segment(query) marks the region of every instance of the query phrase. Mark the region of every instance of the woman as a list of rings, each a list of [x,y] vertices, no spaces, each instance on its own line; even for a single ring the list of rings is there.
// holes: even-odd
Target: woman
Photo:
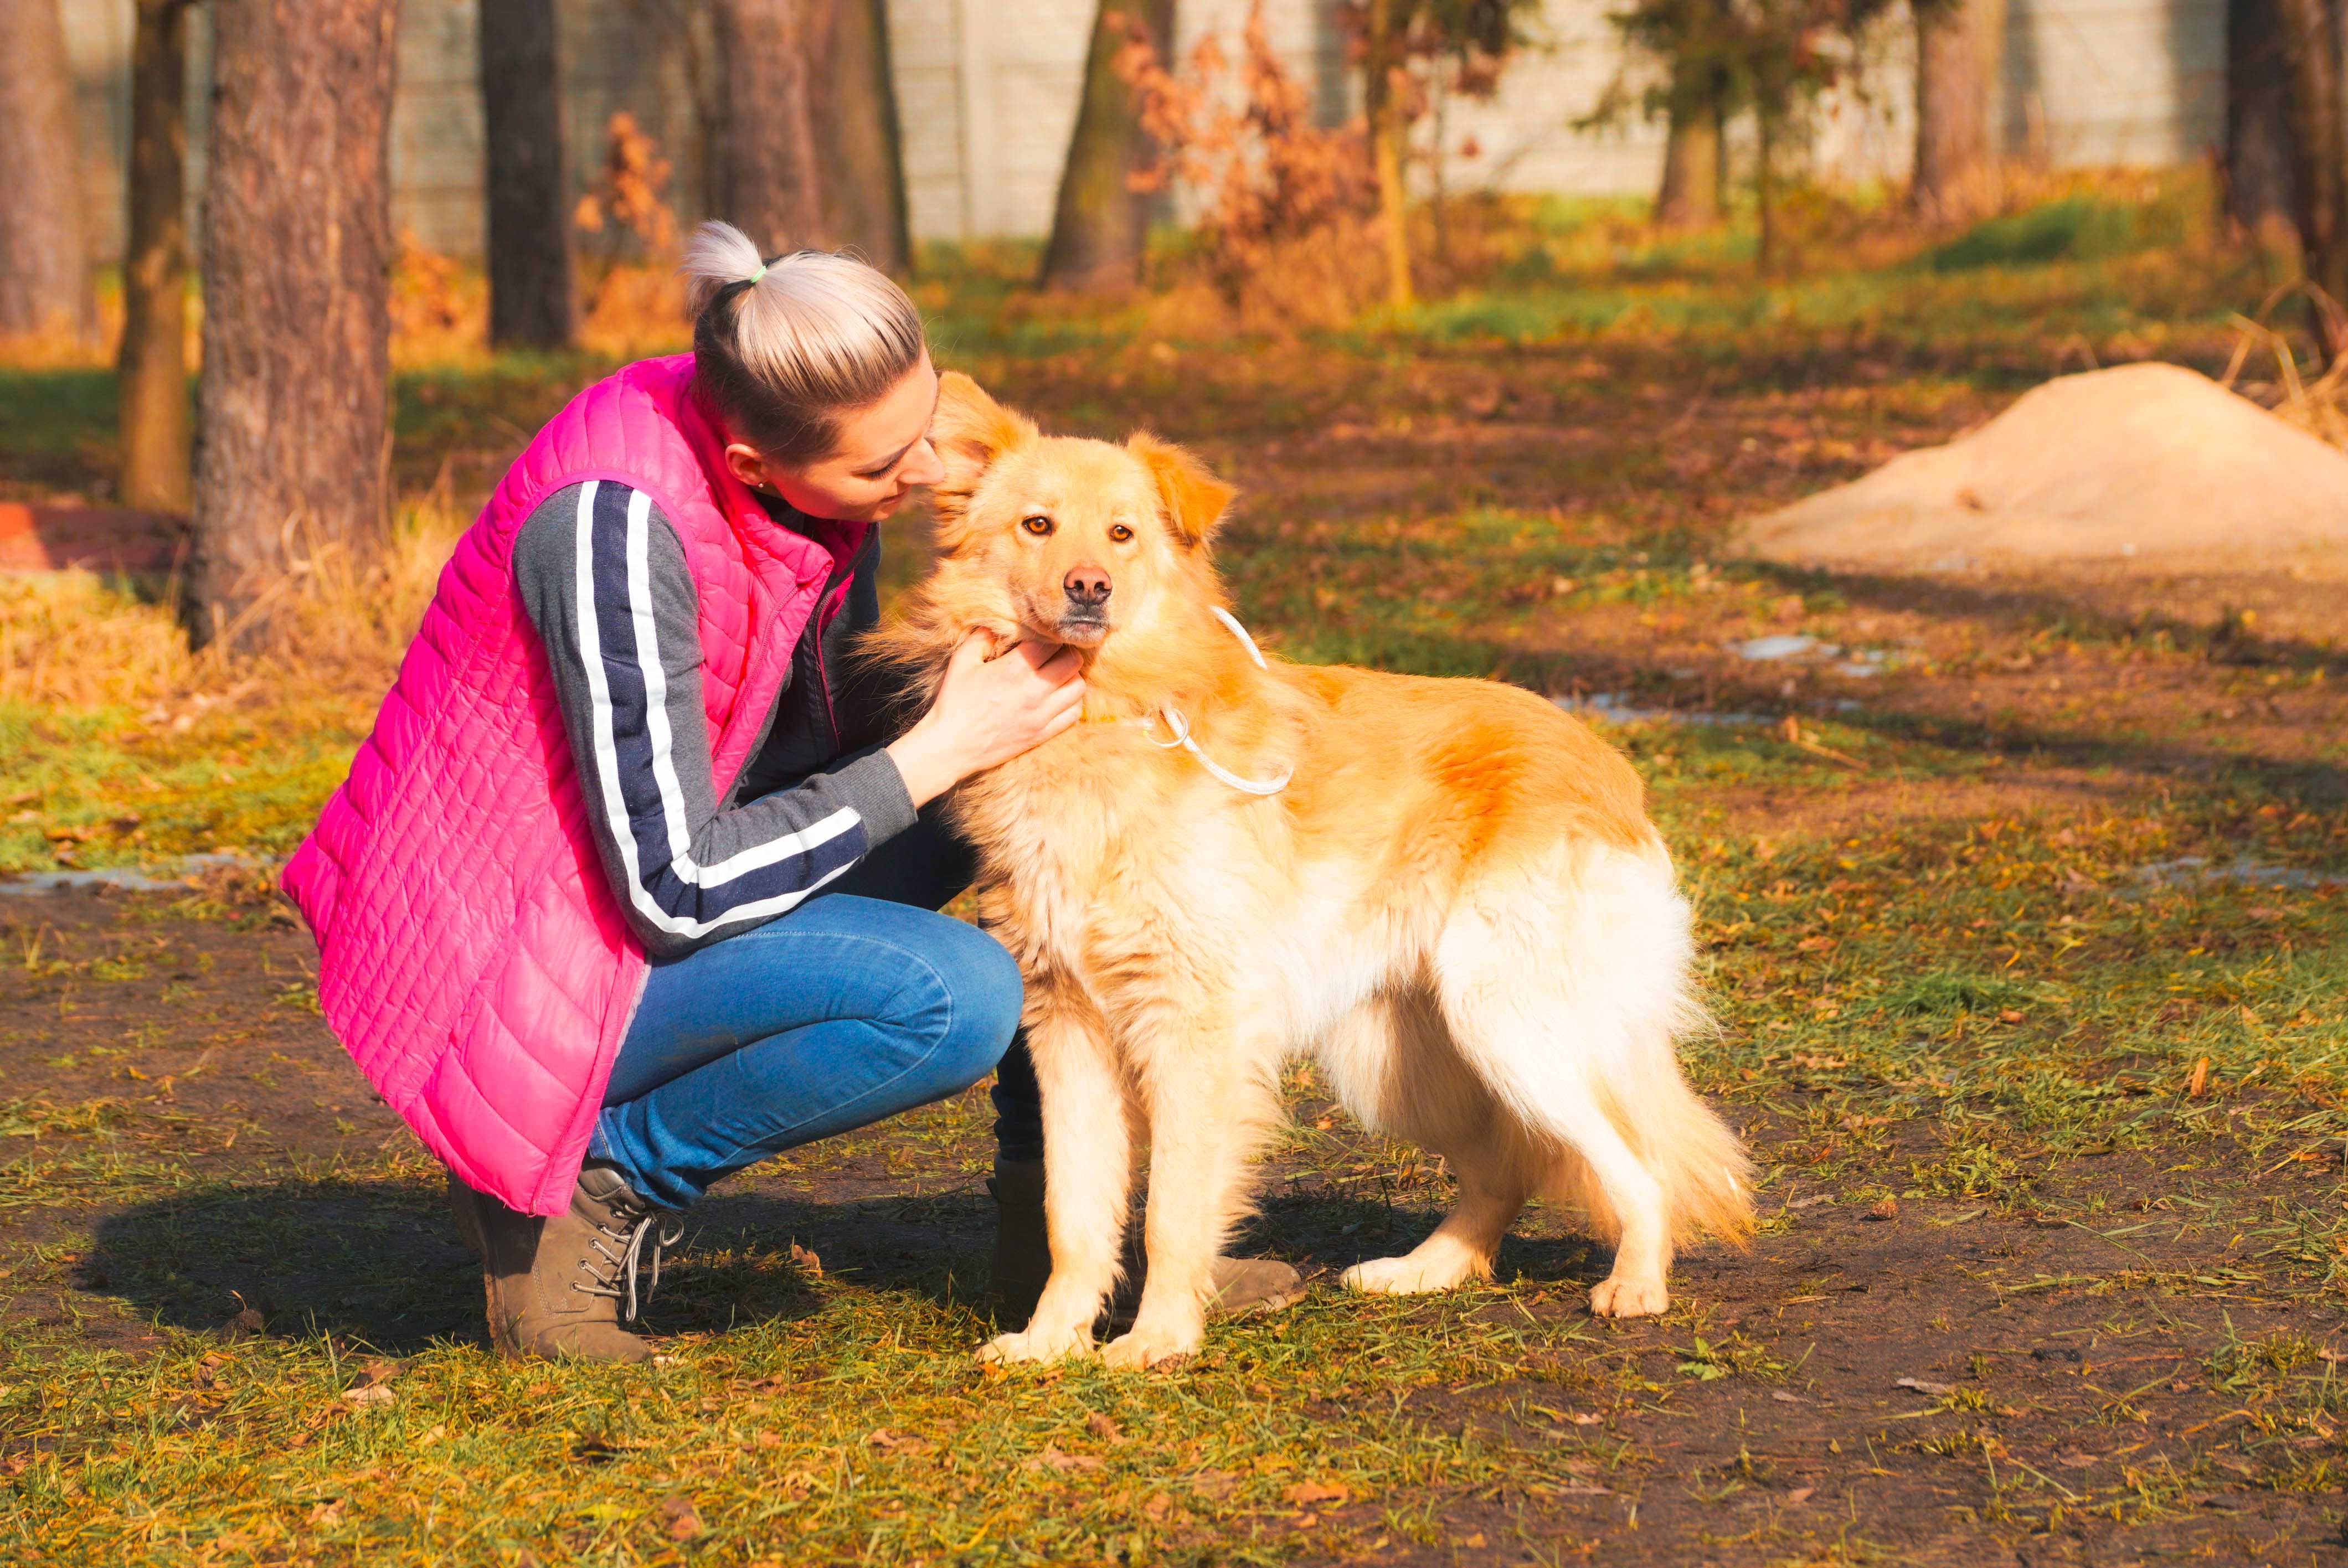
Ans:
[[[1024,1051],[1005,1059],[1020,1014],[1019,976],[998,943],[935,910],[969,880],[967,855],[922,812],[963,778],[1018,754],[1076,722],[1084,689],[1076,653],[1045,646],[959,651],[929,711],[889,741],[880,683],[850,658],[850,641],[876,619],[877,524],[940,471],[926,435],[937,388],[917,311],[887,277],[848,258],[810,251],[767,261],[730,226],[704,225],[686,251],[694,352],[632,364],[579,395],[529,446],[458,547],[372,733],[283,878],[321,944],[320,998],[328,1022],[380,1092],[448,1165],[459,1229],[482,1256],[491,1337],[505,1353],[643,1361],[652,1351],[635,1332],[638,1265],[678,1234],[665,1222],[723,1176],[767,1155],[959,1091],[1004,1062],[997,1087],[998,1288],[1022,1311],[1044,1278],[1040,1118]],[[1293,1294],[1294,1274],[1275,1264],[1229,1265],[1224,1306],[1277,1305]]]

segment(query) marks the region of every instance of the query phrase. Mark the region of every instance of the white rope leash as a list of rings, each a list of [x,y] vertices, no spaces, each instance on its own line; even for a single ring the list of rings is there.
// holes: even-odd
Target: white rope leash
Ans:
[[[1220,606],[1210,606],[1210,611],[1224,626],[1239,638],[1259,669],[1269,669],[1256,643],[1241,623],[1231,614]]]
[[[1163,741],[1150,735],[1151,743],[1160,749],[1182,748],[1191,753],[1214,778],[1234,789],[1254,796],[1268,796],[1282,791],[1293,777],[1293,764],[1282,770],[1275,779],[1251,781],[1220,765],[1199,746],[1187,722],[1178,710],[1169,705],[1159,708],[1156,714],[1174,738]],[[1234,616],[1219,606],[1210,607],[1212,614],[1241,641],[1260,670],[1269,667],[1251,635]],[[1151,721],[1146,716],[1135,722],[1147,726]]]

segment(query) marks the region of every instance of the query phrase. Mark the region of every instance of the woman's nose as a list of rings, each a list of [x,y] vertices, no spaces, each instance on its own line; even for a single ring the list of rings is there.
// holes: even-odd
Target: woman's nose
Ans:
[[[901,481],[908,486],[925,486],[937,484],[944,476],[943,467],[932,444],[924,437],[909,456],[901,473]]]

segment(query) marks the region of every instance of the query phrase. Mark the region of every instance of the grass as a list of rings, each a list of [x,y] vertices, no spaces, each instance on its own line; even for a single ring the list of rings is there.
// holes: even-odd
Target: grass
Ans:
[[[1735,559],[1725,525],[1963,427],[2058,364],[2161,352],[2219,371],[2266,282],[2159,185],[2116,219],[2092,190],[1955,240],[1962,267],[1922,242],[1781,282],[1753,279],[1743,235],[1659,241],[1602,206],[1520,212],[1509,255],[1418,316],[1274,343],[1220,335],[1169,292],[1093,318],[1020,294],[1014,249],[935,259],[923,299],[957,358],[1055,427],[1115,435],[1145,420],[1201,449],[1247,487],[1221,557],[1250,626],[1292,656],[1504,680],[1716,723],[1599,721],[1640,768],[1697,908],[1718,1032],[1688,1044],[1689,1073],[1748,1134],[1766,1173],[1756,1250],[1684,1257],[1664,1319],[1601,1324],[1582,1309],[1605,1265],[1560,1213],[1529,1213],[1492,1284],[1416,1303],[1314,1294],[1280,1318],[1217,1325],[1198,1361],[1174,1374],[981,1370],[988,1107],[975,1093],[775,1161],[723,1189],[654,1307],[669,1360],[637,1372],[499,1363],[479,1339],[477,1279],[447,1232],[435,1168],[355,1081],[308,999],[309,944],[252,873],[221,872],[180,896],[0,900],[0,1558],[31,1563],[1862,1563],[2045,1552],[2320,1562],[2348,1471],[2339,1324],[2348,1296],[2348,755],[2334,614],[2313,592],[2265,584],[2254,621],[2204,585],[1829,580]],[[403,550],[311,600],[302,635],[235,667],[187,661],[158,606],[88,581],[9,587],[0,603],[0,870],[114,864],[228,845],[276,854],[299,835],[355,746],[450,532],[522,438],[601,361],[454,358],[404,369],[397,398]],[[1325,1271],[1415,1242],[1451,1191],[1438,1163],[1356,1128],[1300,1069],[1249,1243]],[[0,419],[27,418],[0,485],[102,491],[108,439],[98,372],[0,371]],[[1884,654],[1881,674],[1741,660],[1733,644],[1780,630]],[[1860,221],[1823,206],[1798,235]]]

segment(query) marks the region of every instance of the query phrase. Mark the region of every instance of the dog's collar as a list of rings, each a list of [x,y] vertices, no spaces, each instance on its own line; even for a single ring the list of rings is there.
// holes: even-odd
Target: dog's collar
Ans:
[[[1161,740],[1151,734],[1150,743],[1160,749],[1180,748],[1189,752],[1214,778],[1237,791],[1255,796],[1269,796],[1283,790],[1293,776],[1292,764],[1271,780],[1251,780],[1233,773],[1215,762],[1198,744],[1184,716],[1170,704],[1158,709],[1154,714],[1137,717],[1133,722],[1148,728],[1154,721],[1162,722],[1172,739]],[[1211,612],[1243,645],[1260,670],[1269,667],[1251,636],[1235,617],[1220,606],[1210,606]]]

